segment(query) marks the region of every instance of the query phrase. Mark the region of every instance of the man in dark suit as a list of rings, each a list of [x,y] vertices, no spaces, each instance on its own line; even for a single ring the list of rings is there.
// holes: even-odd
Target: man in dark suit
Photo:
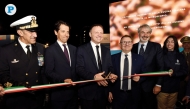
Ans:
[[[107,76],[105,80],[102,75],[108,76],[107,75],[108,73],[113,71],[112,66],[110,50],[99,43],[102,41],[103,37],[103,29],[102,25],[96,24],[90,28],[89,36],[90,34],[91,40],[89,43],[79,46],[77,50],[77,60],[76,67],[77,73],[81,81],[82,80],[93,80],[93,79],[97,80],[102,79],[101,81],[85,83],[86,84],[81,84],[79,87],[79,95],[81,106],[82,109],[106,109],[106,104],[107,102],[108,92],[106,91],[108,84],[107,80],[106,82]],[[111,81],[114,82],[114,81],[117,77],[116,75],[112,74],[108,77],[112,78]]]
[[[138,74],[143,72],[144,70],[145,72],[144,65],[144,59],[142,56],[131,52],[131,50],[133,46],[133,42],[131,36],[127,35],[126,35],[122,37],[120,41],[120,47],[122,51],[122,52],[112,55],[112,61],[114,68],[114,73],[120,78],[115,81],[116,82],[111,85],[111,91],[109,94],[109,101],[112,102],[112,109],[140,109],[138,108],[140,101],[140,83],[143,79],[138,76],[130,76],[132,75]],[[125,64],[126,57],[128,61],[128,66],[125,65],[126,63]],[[128,72],[127,75],[125,75],[125,72]],[[129,76],[130,77],[123,77],[125,76]],[[124,88],[126,85],[127,89]],[[125,81],[127,84],[127,85],[124,83]],[[127,68],[126,70],[124,69]],[[113,103],[112,101],[113,98]]]
[[[43,73],[42,72],[43,65],[44,51],[45,50],[44,45],[37,43],[36,40],[37,35],[36,31],[38,27],[38,25],[32,25],[31,22],[32,17],[36,17],[32,15],[23,18],[14,22],[9,26],[14,27],[15,27],[19,36],[18,40],[12,43],[2,47],[0,51],[0,81],[5,86],[3,87],[21,86],[30,87],[36,85],[43,85],[46,79]],[[19,92],[17,93],[5,94],[4,97],[6,104],[6,108],[11,109],[42,109],[43,102],[44,98],[44,94],[45,94],[43,90],[39,90],[35,91]]]
[[[46,49],[45,56],[45,72],[51,84],[52,83],[60,83],[64,82],[67,83],[71,83],[76,80],[75,66],[76,62],[76,47],[72,45],[67,43],[68,40],[70,35],[69,33],[70,31],[70,27],[66,22],[62,21],[57,21],[55,24],[54,32],[57,37],[57,41]],[[55,88],[51,90],[51,109],[78,109],[78,105],[77,100],[78,100],[77,93],[77,89],[75,85],[76,84],[73,84],[74,86],[65,87],[61,87]]]
[[[163,54],[162,49],[160,44],[149,41],[151,34],[152,30],[150,26],[146,24],[142,24],[138,29],[138,32],[140,41],[137,43],[133,45],[132,52],[139,54],[143,56],[145,61],[144,62],[146,70],[146,72],[152,72],[159,71],[163,71],[164,66],[163,61]],[[142,99],[143,109],[155,109],[157,108],[156,103],[156,94],[157,94],[161,91],[161,87],[162,77],[146,77],[146,80],[142,82]]]

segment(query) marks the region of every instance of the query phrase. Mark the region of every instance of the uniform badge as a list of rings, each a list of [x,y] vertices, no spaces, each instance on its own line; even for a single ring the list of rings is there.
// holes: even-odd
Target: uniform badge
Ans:
[[[44,57],[39,51],[38,54],[38,64],[39,66],[43,66],[44,62]]]
[[[31,27],[38,27],[38,25],[36,21],[36,18],[33,16],[31,19]]]

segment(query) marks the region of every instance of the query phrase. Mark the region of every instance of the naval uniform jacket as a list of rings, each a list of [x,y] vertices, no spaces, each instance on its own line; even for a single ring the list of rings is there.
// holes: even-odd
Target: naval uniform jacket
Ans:
[[[184,51],[184,49],[181,53],[185,56],[188,66],[188,75],[186,76],[190,76],[190,52],[188,56]]]
[[[43,76],[42,71],[41,72],[43,65],[39,67],[38,58],[40,56],[43,58],[45,48],[42,44],[36,43],[37,44],[32,44],[32,48],[31,59],[29,60],[26,54],[17,39],[16,41],[8,45],[4,46],[0,49],[0,80],[4,86],[5,87],[9,87],[10,85],[11,84],[12,86],[27,85],[31,86],[44,84],[43,83],[43,80],[45,80],[45,76]],[[7,84],[7,82],[10,83],[10,84]]]

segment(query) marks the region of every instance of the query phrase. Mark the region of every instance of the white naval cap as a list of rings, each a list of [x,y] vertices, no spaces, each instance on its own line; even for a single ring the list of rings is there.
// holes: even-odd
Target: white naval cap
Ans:
[[[24,17],[14,22],[9,26],[12,27],[16,27],[18,29],[23,29],[31,31],[36,31],[38,27],[38,25],[36,19],[37,19],[36,16],[32,15],[31,15]]]

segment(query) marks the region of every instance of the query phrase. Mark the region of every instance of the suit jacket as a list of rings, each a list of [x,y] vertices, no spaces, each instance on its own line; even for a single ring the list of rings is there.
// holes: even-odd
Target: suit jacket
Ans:
[[[70,65],[60,46],[56,41],[55,43],[50,46],[46,49],[45,56],[45,73],[47,76],[51,84],[52,83],[63,83],[65,79],[72,79],[72,81],[76,81],[75,65],[76,61],[76,47],[72,45],[68,44],[69,52],[70,52],[71,66]],[[71,86],[69,87],[61,87],[55,88],[51,90],[51,100],[58,100],[56,101],[68,100],[72,98],[76,93],[77,89],[76,91],[75,86]]]
[[[121,81],[120,76],[121,78],[120,71],[121,73],[120,68],[121,53],[116,53],[118,54],[115,54],[111,56],[114,69],[114,73],[118,76],[118,78],[111,86],[111,91],[113,95],[113,98],[122,97],[120,96],[119,96],[121,92],[121,88],[120,90],[121,85]],[[131,75],[143,73],[145,70],[144,64],[144,60],[142,56],[134,53],[132,53],[132,64]],[[131,80],[131,89],[133,96],[133,97],[138,99],[140,95],[140,84],[142,80],[143,82],[143,78],[140,78],[139,82],[134,82],[136,81]]]
[[[98,72],[98,68],[95,56],[90,42],[88,43],[83,45],[79,47],[78,46],[77,53],[77,60],[76,67],[77,73],[79,77],[80,80],[93,80],[95,75],[96,74],[101,72]],[[79,97],[85,99],[90,100],[94,99],[107,98],[108,93],[105,93],[105,89],[108,87],[99,86],[96,82],[88,82],[90,83],[85,83],[80,85],[79,88]],[[112,66],[110,50],[102,45],[101,44],[101,49],[102,65],[103,72],[104,70],[106,75],[107,74],[111,71],[112,73]]]
[[[163,55],[162,49],[160,44],[153,42],[148,41],[144,55],[144,60],[146,61],[144,61],[146,72],[152,72],[163,71],[164,68]],[[142,89],[146,92],[152,92],[153,88],[156,84],[161,85],[162,81],[162,77],[146,77],[146,79],[142,84]],[[137,43],[133,45],[132,52],[139,54],[138,53],[138,44],[140,43]]]
[[[44,84],[45,77],[42,71],[43,67],[44,66],[39,66],[38,59],[39,56],[44,56],[44,49],[45,51],[44,45],[37,43],[32,45],[32,50],[31,59],[29,60],[26,54],[17,39],[16,41],[1,48],[0,57],[0,80],[3,84],[4,85],[8,82],[15,86],[27,84],[31,86]]]

